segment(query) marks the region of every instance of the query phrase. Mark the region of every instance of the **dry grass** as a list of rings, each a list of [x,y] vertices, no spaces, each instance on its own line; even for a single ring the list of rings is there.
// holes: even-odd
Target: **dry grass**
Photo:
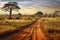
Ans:
[[[60,18],[42,18],[41,27],[42,30],[45,34],[48,39],[48,40],[60,40]],[[44,31],[43,30],[44,30]]]
[[[18,19],[19,20],[15,19],[16,20],[11,19],[11,20],[6,19],[4,20],[0,20],[0,34],[2,34],[9,31],[17,30],[24,26],[31,24],[34,20],[35,22],[35,19],[30,20],[26,20]]]

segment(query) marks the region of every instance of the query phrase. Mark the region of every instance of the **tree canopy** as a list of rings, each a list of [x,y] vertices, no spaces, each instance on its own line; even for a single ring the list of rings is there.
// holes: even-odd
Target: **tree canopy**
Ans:
[[[43,16],[43,13],[41,11],[37,11],[39,12],[35,13],[36,16]]]
[[[21,8],[19,7],[17,2],[9,2],[5,4],[2,8],[4,10],[10,12],[10,14],[9,18],[11,19],[11,15],[13,10],[17,10]]]

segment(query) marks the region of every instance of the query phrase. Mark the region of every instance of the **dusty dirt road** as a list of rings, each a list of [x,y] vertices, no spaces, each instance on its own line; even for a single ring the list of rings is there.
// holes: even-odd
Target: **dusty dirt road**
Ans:
[[[41,30],[40,27],[41,24],[39,23],[41,23],[40,20],[37,20],[37,21],[28,27],[26,28],[21,29],[19,32],[12,34],[9,36],[4,38],[0,38],[0,40],[47,40],[47,39]]]

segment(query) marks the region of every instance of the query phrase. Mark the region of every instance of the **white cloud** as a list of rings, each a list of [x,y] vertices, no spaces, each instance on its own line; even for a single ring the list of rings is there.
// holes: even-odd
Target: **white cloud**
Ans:
[[[6,3],[8,2],[0,2],[0,7],[1,7]]]
[[[34,2],[31,1],[21,1],[23,2],[19,2],[19,4],[29,4]]]

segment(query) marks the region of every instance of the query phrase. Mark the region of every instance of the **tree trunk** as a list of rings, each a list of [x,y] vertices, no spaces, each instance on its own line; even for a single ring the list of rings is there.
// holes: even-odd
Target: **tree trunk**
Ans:
[[[11,15],[12,13],[12,9],[10,9],[10,12],[9,19],[12,19]]]

